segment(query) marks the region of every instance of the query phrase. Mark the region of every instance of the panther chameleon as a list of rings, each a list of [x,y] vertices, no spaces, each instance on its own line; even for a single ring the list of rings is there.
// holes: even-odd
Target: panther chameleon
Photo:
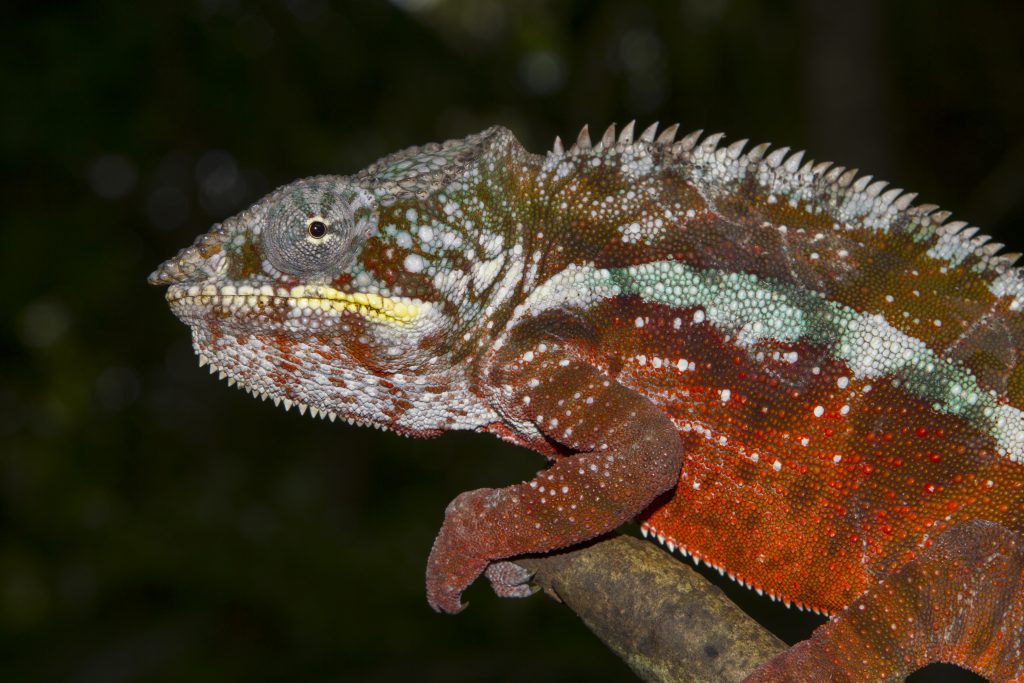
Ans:
[[[461,592],[483,573],[500,596],[528,596],[530,575],[510,560],[583,542],[633,520],[666,547],[708,563],[761,594],[833,616],[813,636],[756,671],[756,680],[799,679],[809,671],[841,680],[891,679],[933,661],[951,661],[999,681],[1023,677],[1024,366],[1018,362],[1024,335],[1024,281],[1012,255],[948,213],[852,169],[805,159],[804,153],[694,133],[677,140],[677,126],[635,134],[632,123],[592,141],[586,127],[568,150],[559,140],[544,156],[528,153],[505,127],[398,152],[351,176],[318,176],[287,184],[200,237],[150,276],[190,331],[199,362],[254,394],[320,416],[426,438],[452,430],[479,430],[546,455],[550,465],[528,482],[462,493],[449,506],[427,564],[427,598],[435,610],[458,612]]]

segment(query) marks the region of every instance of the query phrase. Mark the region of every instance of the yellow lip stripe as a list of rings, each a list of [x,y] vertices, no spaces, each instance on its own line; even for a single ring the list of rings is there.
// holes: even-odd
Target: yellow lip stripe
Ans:
[[[420,304],[385,297],[372,293],[357,292],[349,294],[324,285],[314,285],[312,286],[296,286],[290,291],[289,298],[296,301],[296,306],[302,308],[319,299],[321,309],[326,302],[333,310],[348,310],[372,318],[380,318],[400,322],[411,322],[421,313]]]
[[[368,319],[396,323],[410,323],[423,312],[423,304],[415,300],[402,300],[384,297],[374,293],[357,292],[349,294],[325,285],[300,285],[290,289],[276,288],[266,285],[260,287],[227,285],[220,287],[205,285],[186,288],[171,288],[167,295],[168,300],[179,305],[193,304],[231,308],[255,307],[273,302],[286,302],[291,308],[338,312],[347,311],[357,313]]]

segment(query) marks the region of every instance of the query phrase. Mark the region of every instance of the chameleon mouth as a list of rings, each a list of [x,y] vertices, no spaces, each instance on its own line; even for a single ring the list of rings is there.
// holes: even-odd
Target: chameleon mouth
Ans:
[[[172,286],[165,296],[171,305],[177,307],[200,306],[210,308],[219,308],[233,312],[241,312],[269,307],[286,306],[302,313],[322,312],[331,315],[339,315],[345,312],[356,313],[369,320],[399,324],[407,324],[419,317],[423,310],[423,303],[417,300],[385,297],[372,293],[346,293],[325,285],[301,285],[288,289],[266,285],[255,287],[247,285],[238,286],[226,285],[218,286],[208,285]]]

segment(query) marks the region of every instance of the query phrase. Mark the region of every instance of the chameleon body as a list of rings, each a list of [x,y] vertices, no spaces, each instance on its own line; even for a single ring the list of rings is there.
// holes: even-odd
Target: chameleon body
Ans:
[[[203,235],[149,277],[165,285],[172,311],[190,327],[200,361],[253,393],[319,415],[425,437],[456,429],[477,429],[545,454],[552,463],[528,483],[464,493],[451,503],[427,565],[427,598],[437,610],[459,611],[461,591],[484,572],[500,595],[527,595],[527,576],[507,559],[583,542],[633,519],[661,543],[719,568],[741,583],[789,604],[837,615],[819,636],[759,673],[769,678],[789,675],[813,659],[855,679],[892,677],[939,658],[1006,680],[1021,676],[1020,591],[1007,597],[986,585],[1019,582],[1017,535],[1024,525],[1024,369],[1017,361],[1024,334],[1024,287],[1014,259],[947,213],[856,172],[767,146],[722,145],[720,135],[675,137],[676,127],[634,135],[633,124],[592,142],[585,128],[573,146],[531,155],[504,128],[395,153],[353,176],[320,176],[289,184]],[[951,566],[981,567],[979,597],[965,602]],[[948,630],[970,618],[983,623],[950,646]],[[941,646],[922,641],[945,632]],[[907,598],[873,598],[887,590]]]

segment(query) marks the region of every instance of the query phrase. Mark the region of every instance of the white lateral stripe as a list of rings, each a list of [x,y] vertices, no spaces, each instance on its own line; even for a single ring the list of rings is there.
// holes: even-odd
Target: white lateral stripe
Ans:
[[[896,377],[907,392],[931,403],[935,411],[964,418],[990,434],[996,442],[998,453],[1016,462],[1024,461],[1024,411],[1001,402],[995,393],[981,388],[975,375],[963,365],[938,356],[924,342],[895,328],[880,314],[858,313],[850,307],[828,300],[816,292],[748,274],[696,269],[678,261],[660,261],[615,269],[597,269],[591,264],[570,266],[536,288],[516,312],[515,319],[559,307],[585,307],[603,299],[633,295],[645,301],[680,308],[699,308],[704,312],[702,318],[736,337],[737,344],[748,348],[766,339],[786,343],[804,340],[829,348],[833,356],[844,361],[856,378]]]

